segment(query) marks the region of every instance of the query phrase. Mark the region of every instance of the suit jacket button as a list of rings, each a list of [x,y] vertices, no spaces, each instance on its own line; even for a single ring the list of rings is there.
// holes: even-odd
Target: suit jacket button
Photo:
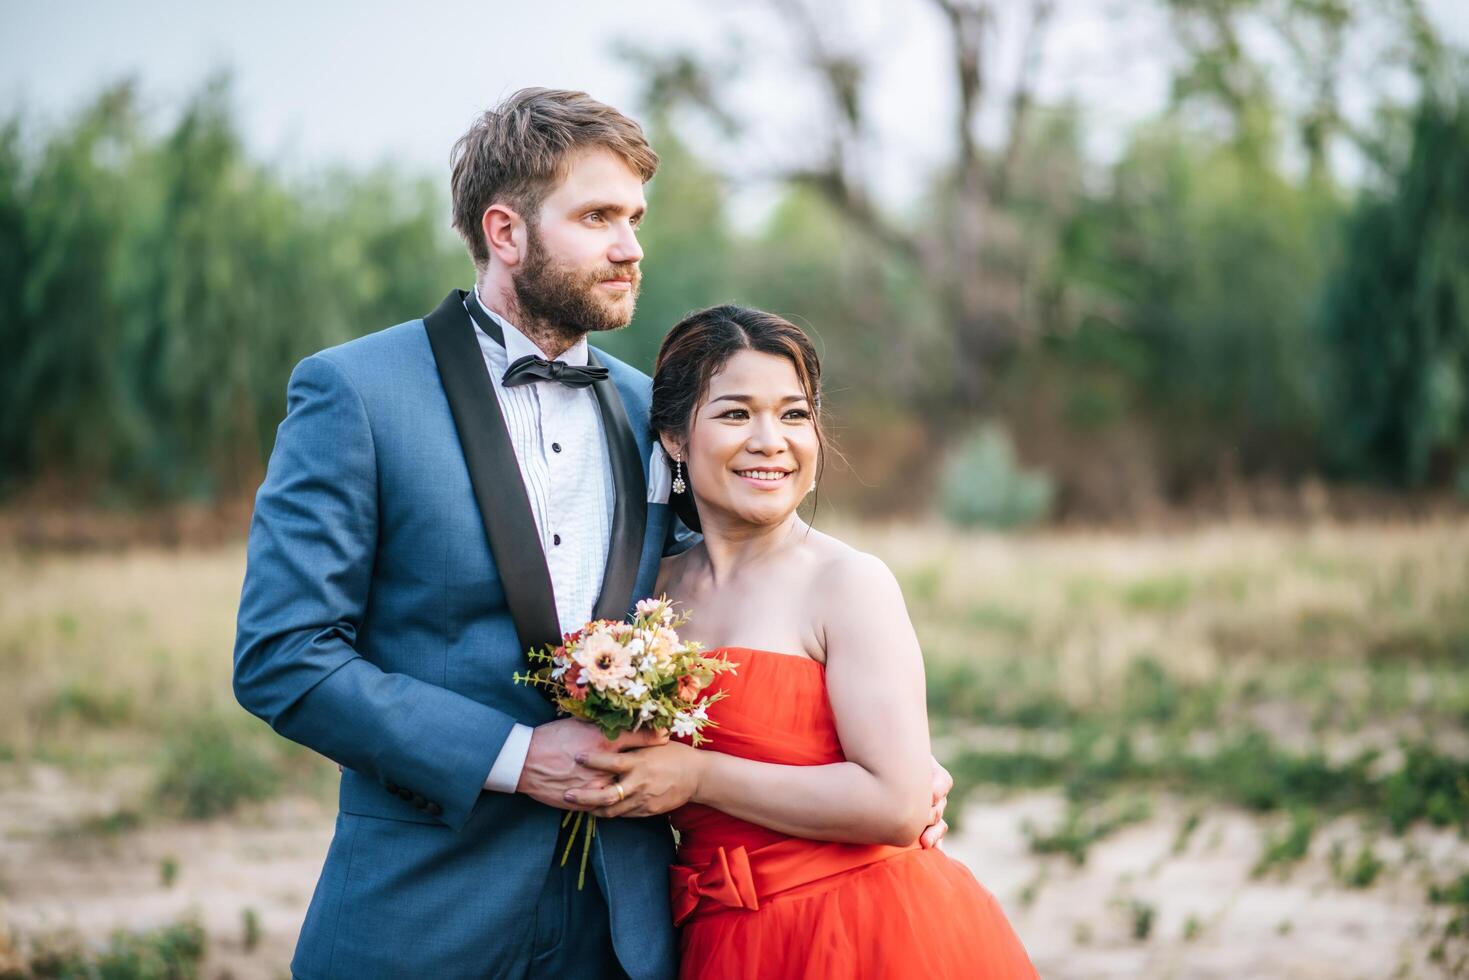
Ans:
[[[390,781],[384,784],[388,793],[395,795],[399,793],[399,787],[394,783]]]
[[[427,809],[428,814],[432,816],[440,816],[443,812],[442,806],[436,802],[429,802]]]
[[[419,794],[415,794],[412,799],[413,804],[417,809],[424,810],[427,806],[427,802],[426,798]]]
[[[397,790],[397,794],[403,801],[408,801],[412,799],[414,795],[412,791],[406,788],[400,788]]]

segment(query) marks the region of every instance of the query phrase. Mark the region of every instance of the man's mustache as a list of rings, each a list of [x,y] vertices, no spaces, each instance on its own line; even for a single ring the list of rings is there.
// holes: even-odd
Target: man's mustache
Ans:
[[[594,281],[599,282],[615,278],[625,278],[630,280],[632,286],[636,288],[640,285],[641,275],[638,263],[624,263],[610,266],[594,274]]]

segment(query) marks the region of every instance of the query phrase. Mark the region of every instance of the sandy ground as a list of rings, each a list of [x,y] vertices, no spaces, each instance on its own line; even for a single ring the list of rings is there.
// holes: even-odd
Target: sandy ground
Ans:
[[[1055,793],[970,802],[963,827],[945,847],[965,862],[1002,902],[1044,977],[1051,978],[1411,978],[1449,975],[1426,959],[1442,914],[1424,902],[1426,875],[1442,878],[1469,865],[1466,845],[1451,834],[1422,831],[1376,844],[1388,867],[1370,890],[1348,890],[1332,880],[1327,855],[1336,838],[1355,846],[1364,832],[1352,821],[1340,821],[1318,831],[1309,857],[1286,878],[1251,879],[1248,872],[1270,821],[1229,810],[1207,812],[1181,852],[1174,854],[1175,837],[1186,812],[1180,804],[1156,805],[1152,817],[1096,845],[1080,868],[1064,857],[1040,858],[1028,852],[1022,826],[1028,821],[1045,827],[1058,819],[1064,805]],[[86,815],[110,812],[117,800],[50,767],[0,774],[0,919],[23,938],[67,928],[99,941],[115,928],[143,929],[197,914],[210,936],[206,977],[285,978],[292,947],[331,834],[333,811],[318,801],[282,800],[226,821],[198,824],[159,824],[118,835],[80,835],[64,831]],[[1148,938],[1134,938],[1134,902],[1154,909]],[[258,946],[244,949],[245,909],[253,909],[262,928]],[[179,869],[173,882],[165,885],[161,868],[169,860]]]

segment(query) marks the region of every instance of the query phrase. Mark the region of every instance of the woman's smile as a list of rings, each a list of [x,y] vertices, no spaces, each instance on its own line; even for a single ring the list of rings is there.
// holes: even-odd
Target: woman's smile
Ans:
[[[736,472],[746,483],[762,490],[774,489],[780,486],[794,474],[795,470],[790,470],[766,468],[735,470]]]

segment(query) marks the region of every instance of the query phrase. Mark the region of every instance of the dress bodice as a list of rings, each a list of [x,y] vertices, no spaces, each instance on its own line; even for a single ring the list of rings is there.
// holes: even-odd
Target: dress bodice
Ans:
[[[738,647],[722,647],[712,653],[737,665],[735,670],[717,675],[707,694],[722,690],[729,695],[709,707],[709,719],[717,725],[706,730],[708,740],[702,748],[757,761],[788,765],[820,765],[845,761],[826,689],[824,665],[805,656]],[[680,861],[701,863],[716,846],[743,846],[750,849],[788,839],[787,835],[744,821],[703,805],[689,804],[669,814],[680,834]]]

